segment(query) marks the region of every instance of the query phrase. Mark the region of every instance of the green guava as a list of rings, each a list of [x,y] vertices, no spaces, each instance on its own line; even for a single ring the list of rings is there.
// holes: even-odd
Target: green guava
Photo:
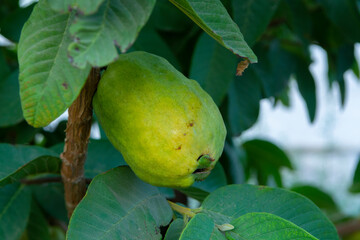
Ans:
[[[99,83],[98,88],[93,100],[93,107],[100,123],[110,141],[122,154],[125,160],[137,176],[144,181],[156,186],[179,187],[188,187],[196,180],[202,180],[208,176],[222,153],[226,134],[226,129],[221,115],[216,105],[212,99],[200,86],[196,81],[188,79],[178,71],[168,62],[161,57],[144,52],[133,52],[126,54],[121,54],[116,62],[108,66]]]

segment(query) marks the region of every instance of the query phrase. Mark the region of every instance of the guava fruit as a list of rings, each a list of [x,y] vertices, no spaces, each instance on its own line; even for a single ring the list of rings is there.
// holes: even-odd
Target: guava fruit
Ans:
[[[187,78],[174,68],[171,64],[161,57],[144,52],[133,52],[120,55],[117,61],[108,66],[99,83],[98,88],[93,100],[94,110],[103,129],[111,143],[121,152],[125,160],[137,176],[144,181],[156,186],[179,187],[187,187],[193,184],[194,180],[202,180],[208,176],[222,153],[226,134],[226,129],[221,115],[216,105],[212,99],[200,86],[196,81]]]

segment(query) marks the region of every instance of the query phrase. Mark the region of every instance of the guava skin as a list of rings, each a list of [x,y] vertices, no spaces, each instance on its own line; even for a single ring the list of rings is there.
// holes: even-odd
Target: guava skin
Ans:
[[[219,158],[223,150],[226,133],[226,129],[221,115],[216,105],[212,99],[200,86],[196,81],[188,79],[179,72],[166,60],[158,56],[143,52],[131,52],[133,53],[121,54],[116,62],[108,66],[99,83],[98,88],[93,100],[93,106],[99,121],[111,143],[121,152],[125,160],[137,176],[144,181],[156,186],[177,187],[187,187],[193,184],[194,180],[201,180],[207,177]]]

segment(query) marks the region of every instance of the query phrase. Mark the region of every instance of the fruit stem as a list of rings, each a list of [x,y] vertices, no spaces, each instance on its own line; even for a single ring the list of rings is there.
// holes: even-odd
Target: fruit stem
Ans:
[[[84,166],[86,158],[88,142],[89,140],[93,114],[92,107],[92,99],[97,87],[98,82],[100,78],[100,73],[98,68],[92,68],[85,84],[76,100],[73,102],[68,111],[69,116],[66,131],[65,143],[63,152],[60,156],[62,160],[61,174],[64,185],[65,201],[69,219],[77,205],[82,199],[86,192],[86,180],[84,177]]]
[[[192,209],[181,206],[172,202],[168,200],[168,204],[169,203],[171,208],[175,211],[180,213],[181,214],[191,218],[195,216],[196,214]]]

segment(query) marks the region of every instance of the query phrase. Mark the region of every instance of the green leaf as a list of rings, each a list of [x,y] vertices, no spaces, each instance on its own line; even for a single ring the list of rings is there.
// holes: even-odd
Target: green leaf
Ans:
[[[360,42],[360,31],[353,31],[360,28],[360,13],[356,4],[356,1],[352,0],[335,1],[331,0],[319,0],[318,2],[322,5],[326,13],[330,19],[346,37],[350,37],[352,41],[356,42]]]
[[[263,140],[255,139],[244,142],[242,146],[246,152],[247,158],[248,167],[257,171],[258,179],[260,179],[259,184],[263,185],[267,183],[269,176],[273,176],[277,182],[278,186],[282,185],[281,181],[279,174],[279,169],[283,167],[293,169],[289,158],[284,151],[274,144],[270,142]]]
[[[110,169],[119,166],[127,165],[122,156],[120,152],[114,148],[112,144],[107,140],[98,140],[90,139],[88,146],[87,158],[85,164],[85,178],[92,178],[99,174],[109,170]],[[62,142],[62,144],[58,144],[52,147],[52,149],[59,154],[63,153],[64,145]]]
[[[349,190],[350,192],[355,193],[360,193],[360,155],[358,158],[358,163],[356,168],[354,172],[353,178],[353,182]]]
[[[195,240],[193,239],[200,240],[206,240],[210,239],[211,235],[212,232],[215,225],[213,220],[206,215],[200,213],[195,215],[189,222],[186,226],[181,235],[179,239],[180,240]]]
[[[208,34],[217,41],[223,46],[231,51],[238,56],[243,57],[249,59],[249,61],[254,63],[257,62],[257,58],[246,42],[238,27],[232,20],[228,13],[222,4],[220,0],[208,0],[204,1],[196,0],[169,0],[182,11],[198,25]]]
[[[260,101],[262,97],[262,90],[261,81],[253,70],[252,68],[247,69],[241,77],[236,77],[234,81],[231,83],[228,94],[228,119],[230,127],[231,133],[234,136],[238,136],[245,130],[251,127],[257,120],[259,115],[260,107]]]
[[[74,9],[75,9],[79,12],[87,15],[93,13],[99,9],[100,4],[105,1],[103,0],[65,0],[61,1],[55,0],[48,0],[50,6],[54,11],[63,12],[69,12]]]
[[[33,200],[31,204],[31,209],[28,223],[26,231],[27,233],[28,240],[51,240],[50,236],[49,225],[46,218],[45,217],[37,203]]]
[[[179,240],[179,238],[184,228],[185,224],[183,219],[177,218],[170,224],[165,236],[164,240]]]
[[[61,160],[57,158],[55,153],[47,149],[39,147],[33,146],[15,146],[8,144],[0,144],[0,187],[17,181],[27,176],[42,173],[59,173],[60,170]]]
[[[256,41],[265,31],[268,25],[278,6],[279,0],[259,0],[255,1],[251,0],[244,0],[242,1],[232,1],[232,5],[234,17],[234,21],[235,21],[241,30],[244,36],[245,40],[249,46],[253,46]]]
[[[17,240],[25,230],[28,219],[30,212],[31,197],[31,193],[28,189],[21,185],[17,184],[13,184],[0,188],[0,239],[13,240]]]
[[[237,60],[235,56],[229,51],[225,49],[207,34],[202,34],[198,41],[192,57],[192,60],[190,72],[190,78],[199,82],[202,87],[213,99],[216,104],[220,105],[227,92],[230,82],[235,78]]]
[[[0,113],[0,127],[2,127],[14,125],[22,121],[23,117],[20,100],[19,91],[18,71],[16,71],[0,80],[0,106],[1,104]]]
[[[316,88],[315,81],[310,71],[309,70],[309,64],[307,64],[304,60],[298,59],[297,61],[296,68],[296,72],[295,72],[299,90],[302,96],[305,101],[307,108],[310,121],[310,122],[314,122],[315,117],[316,113],[317,100],[316,97]]]
[[[78,16],[73,24],[71,25],[70,30],[76,41],[69,45],[69,53],[72,59],[72,64],[80,68],[85,68],[88,63],[93,66],[104,66],[116,60],[118,56],[117,47],[124,52],[132,45],[141,29],[147,21],[155,4],[155,0],[104,0],[96,13],[86,16]]]
[[[289,221],[306,231],[318,239],[338,240],[336,229],[317,206],[309,200],[299,194],[291,192],[287,190],[262,186],[242,185],[228,185],[217,190],[212,193],[206,198],[201,207],[201,212],[207,215],[214,220],[216,224],[220,225],[226,223],[230,223],[240,217],[248,213],[257,212],[261,212],[270,213]]]
[[[205,191],[195,187],[190,187],[186,188],[176,189],[179,191],[190,197],[195,199],[201,202],[209,195],[209,192]]]
[[[15,144],[27,144],[34,140],[34,138],[35,134],[40,130],[35,128],[34,128],[28,124],[24,119],[23,121],[18,124],[11,127],[5,128],[0,128],[0,141]]]
[[[226,234],[227,239],[234,240],[240,239],[263,240],[275,239],[280,240],[305,239],[315,240],[317,239],[303,229],[288,221],[275,215],[267,213],[249,213],[242,216],[231,222],[231,224],[235,227],[232,231],[227,231]]]
[[[304,185],[305,186],[296,186],[291,188],[290,190],[298,193],[306,197],[316,204],[319,208],[330,211],[335,211],[338,209],[336,204],[332,197],[327,193],[317,187]]]
[[[85,196],[75,210],[72,216],[67,234],[67,239],[85,239],[89,240],[94,239],[130,239],[134,236],[140,239],[162,239],[159,228],[166,225],[170,222],[172,215],[172,211],[166,200],[161,194],[156,187],[150,185],[143,182],[136,177],[129,167],[119,167],[97,176],[92,181]]]
[[[21,31],[24,24],[29,17],[33,9],[34,5],[34,4],[31,5],[25,8],[19,8],[12,12],[2,20],[0,24],[1,34],[2,35],[11,41],[16,42],[20,41],[19,40]]]
[[[33,193],[36,200],[42,208],[48,215],[65,223],[69,222],[68,221],[67,212],[65,205],[64,196],[64,187],[62,183],[49,183],[45,184],[41,184],[31,185],[31,189]]]
[[[18,48],[18,54],[20,70],[20,93],[24,117],[32,126],[37,127],[46,126],[64,112],[69,107],[79,94],[86,80],[88,74],[90,70],[89,65],[82,70],[73,67],[69,62],[67,54],[67,48],[71,40],[68,32],[68,28],[73,18],[67,14],[60,14],[52,11],[49,7],[46,0],[42,0],[36,5],[29,19],[24,26],[21,35]]]

